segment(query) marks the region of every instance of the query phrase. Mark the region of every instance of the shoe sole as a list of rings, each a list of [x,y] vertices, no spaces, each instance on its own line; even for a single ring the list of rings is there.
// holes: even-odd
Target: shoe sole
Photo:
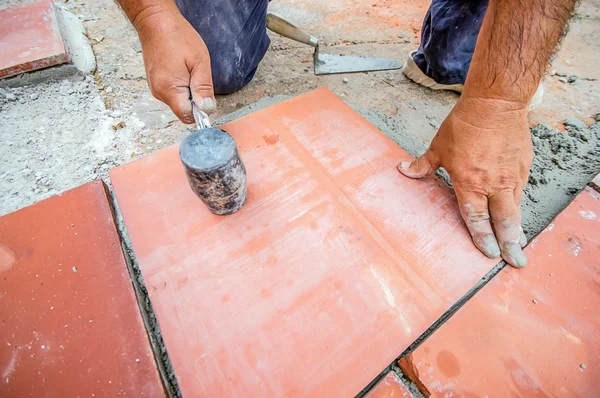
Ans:
[[[453,91],[458,93],[462,93],[464,88],[464,84],[459,84],[447,85],[438,83],[422,71],[415,62],[413,58],[417,51],[418,50],[412,50],[409,54],[407,59],[402,69],[402,71],[407,78],[420,85],[435,90],[444,90]],[[540,83],[529,105],[529,111],[530,111],[537,107],[542,101],[544,90],[544,86]]]

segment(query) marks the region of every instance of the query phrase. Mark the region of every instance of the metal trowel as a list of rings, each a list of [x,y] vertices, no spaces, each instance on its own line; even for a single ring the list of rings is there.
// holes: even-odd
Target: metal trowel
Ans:
[[[398,60],[382,58],[374,58],[358,56],[351,56],[328,54],[324,54],[320,52],[319,43],[317,39],[285,20],[273,14],[267,13],[267,28],[272,31],[290,39],[315,47],[314,60],[315,75],[347,73],[400,69],[403,65]]]

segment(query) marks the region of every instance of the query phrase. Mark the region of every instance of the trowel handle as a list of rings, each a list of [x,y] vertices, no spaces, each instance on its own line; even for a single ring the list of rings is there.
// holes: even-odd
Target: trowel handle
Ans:
[[[267,15],[267,28],[272,31],[286,37],[301,43],[310,45],[314,47],[318,47],[318,40],[314,37],[295,26],[283,19],[273,14],[269,13]]]

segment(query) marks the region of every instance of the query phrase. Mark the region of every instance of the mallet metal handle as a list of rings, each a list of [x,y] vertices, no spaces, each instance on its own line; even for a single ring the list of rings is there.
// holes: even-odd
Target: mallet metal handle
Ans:
[[[199,108],[194,101],[192,101],[193,115],[198,129],[203,129],[212,127],[209,118],[207,114],[201,110]]]

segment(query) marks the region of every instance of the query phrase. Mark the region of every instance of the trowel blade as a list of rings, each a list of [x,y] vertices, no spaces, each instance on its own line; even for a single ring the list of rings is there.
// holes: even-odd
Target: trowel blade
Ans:
[[[315,74],[318,75],[361,72],[400,69],[403,65],[396,59],[376,58],[357,56],[351,56],[317,53],[315,57]]]

